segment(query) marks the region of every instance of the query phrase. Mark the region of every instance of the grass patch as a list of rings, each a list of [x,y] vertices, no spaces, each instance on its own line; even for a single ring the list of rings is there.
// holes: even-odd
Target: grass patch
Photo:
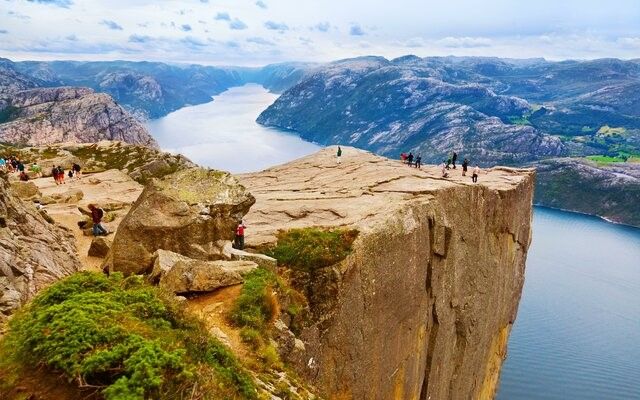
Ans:
[[[511,124],[520,125],[531,125],[531,123],[526,116],[507,116],[508,120]]]
[[[245,328],[249,328],[256,332],[259,332],[266,337],[266,332],[268,328],[268,324],[272,322],[276,316],[279,308],[278,301],[274,293],[274,289],[278,284],[278,278],[275,273],[265,268],[258,268],[246,275],[242,290],[231,311],[230,318],[235,325]],[[249,335],[246,331],[245,334],[250,341]]]
[[[277,245],[266,252],[270,256],[277,259],[279,264],[297,270],[308,272],[318,268],[328,267],[337,263],[349,255],[352,245],[359,231],[342,229],[326,230],[315,228],[304,228],[302,229],[293,229],[280,232],[277,237]]]
[[[94,387],[107,400],[207,398],[253,399],[258,397],[252,380],[230,351],[215,339],[209,336],[201,323],[187,315],[173,297],[147,284],[139,277],[124,278],[120,273],[107,277],[100,274],[84,272],[72,276],[49,287],[11,319],[9,329],[0,346],[0,357],[3,361],[2,368],[35,368],[41,366],[55,374],[61,374],[70,382],[75,382],[81,387]]]

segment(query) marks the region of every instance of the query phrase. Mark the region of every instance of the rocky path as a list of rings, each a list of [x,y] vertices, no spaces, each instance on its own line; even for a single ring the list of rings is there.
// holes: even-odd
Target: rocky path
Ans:
[[[143,186],[133,180],[129,176],[118,170],[110,170],[100,173],[85,175],[80,179],[73,179],[65,178],[65,185],[56,185],[53,179],[49,177],[32,180],[45,197],[64,196],[69,195],[69,201],[65,203],[54,203],[45,205],[46,212],[57,222],[71,231],[76,239],[79,257],[86,270],[98,270],[102,262],[101,258],[87,256],[93,237],[84,235],[77,224],[83,217],[78,207],[86,207],[92,203],[116,209],[112,212],[116,215],[115,220],[104,224],[107,229],[112,232],[116,230],[120,222],[129,210],[130,206],[138,197],[142,191]],[[72,195],[79,191],[83,194],[81,199]]]

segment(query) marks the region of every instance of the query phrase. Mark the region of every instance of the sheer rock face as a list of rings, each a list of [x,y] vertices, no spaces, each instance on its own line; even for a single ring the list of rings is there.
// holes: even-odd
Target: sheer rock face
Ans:
[[[177,172],[160,180],[153,180],[144,190],[120,225],[114,239],[107,265],[113,271],[120,271],[127,274],[148,272],[152,265],[154,251],[161,249],[171,251],[197,260],[215,260],[224,258],[224,248],[227,242],[234,237],[235,227],[255,201],[254,197],[229,173],[199,168],[192,168]]]
[[[336,164],[334,147],[311,156],[258,173],[240,176],[241,182],[252,190],[258,201],[246,218],[248,246],[273,242],[278,229],[314,226],[355,228],[360,231],[352,252],[345,260],[321,274],[331,281],[311,291],[331,290],[327,306],[300,334],[305,350],[291,359],[299,373],[316,385],[327,398],[408,399],[449,399],[490,398],[494,395],[510,329],[515,319],[524,279],[525,260],[530,241],[534,171],[497,168],[481,173],[478,184],[473,184],[469,176],[462,178],[460,169],[450,171],[451,178],[443,179],[438,168],[429,165],[420,170],[352,148],[343,148],[342,164]]]
[[[116,103],[109,95],[96,93],[91,88],[59,87],[57,88],[41,88],[26,90],[3,96],[7,103],[3,108],[6,115],[4,123],[0,123],[0,141],[10,143],[34,146],[65,142],[85,143],[106,140],[117,140],[157,148],[157,144],[143,125]]]
[[[0,323],[17,308],[33,297],[40,290],[50,284],[79,270],[81,265],[77,257],[75,243],[71,234],[55,225],[47,222],[33,206],[20,200],[7,183],[3,175],[0,179]]]

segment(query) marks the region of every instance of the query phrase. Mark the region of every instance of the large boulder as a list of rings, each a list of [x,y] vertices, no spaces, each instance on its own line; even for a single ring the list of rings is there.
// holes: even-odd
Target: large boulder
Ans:
[[[154,268],[149,277],[150,281],[157,284],[161,287],[175,293],[202,292],[212,291],[220,288],[238,284],[243,282],[243,276],[258,267],[256,263],[248,261],[205,261],[192,259],[170,251],[158,250],[155,255]]]
[[[38,188],[34,182],[26,181],[28,182],[22,181],[13,181],[10,185],[14,193],[21,199],[25,200],[29,200],[40,197],[41,194]]]
[[[103,237],[95,237],[92,241],[89,248],[88,252],[88,256],[95,257],[103,258],[107,256],[112,243],[107,238]]]
[[[151,180],[120,224],[114,239],[112,248],[106,263],[110,270],[131,274],[148,272],[152,266],[154,252],[159,249],[165,249],[197,260],[213,260],[224,259],[224,246],[233,238],[236,224],[248,211],[255,201],[254,197],[229,173],[199,168],[190,168],[170,175],[161,180]]]
[[[23,202],[10,190],[5,174],[0,174],[0,323],[17,308],[33,297],[41,289],[54,282],[79,270],[81,265],[76,253],[75,241],[70,233],[46,221],[36,208]]]

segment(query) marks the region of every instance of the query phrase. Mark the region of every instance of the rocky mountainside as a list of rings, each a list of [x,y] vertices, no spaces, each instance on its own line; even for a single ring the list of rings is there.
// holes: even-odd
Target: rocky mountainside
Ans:
[[[121,61],[99,62],[56,61],[48,62],[12,62],[6,59],[0,59],[0,92],[9,85],[3,85],[3,77],[20,76],[29,83],[25,85],[12,84],[23,89],[38,86],[84,86],[109,95],[130,112],[140,119],[151,119],[161,117],[182,107],[209,102],[213,96],[221,93],[229,88],[247,83],[258,83],[275,92],[283,91],[298,82],[313,65],[301,63],[288,63],[269,65],[263,68],[225,67],[217,67],[197,65],[179,65],[154,62],[133,62]]]
[[[0,177],[0,324],[4,321],[9,314],[32,298],[38,291],[52,283],[79,270],[81,266],[77,256],[75,244],[71,233],[54,224],[48,217],[42,215],[33,205],[22,201],[18,196],[15,188],[11,188],[6,175],[2,173]]]
[[[311,227],[355,229],[359,232],[350,255],[336,265],[310,270],[313,277],[297,289],[307,294],[313,317],[296,336],[304,342],[304,352],[292,354],[287,360],[327,398],[390,399],[440,399],[493,398],[511,327],[515,319],[524,278],[524,266],[530,241],[534,171],[497,168],[482,174],[478,185],[454,171],[449,179],[442,178],[438,168],[430,166],[420,170],[352,148],[344,148],[342,164],[336,164],[333,147],[296,161],[257,173],[240,176],[240,181],[257,199],[246,217],[249,246],[263,247],[278,240],[279,230]]]
[[[638,203],[640,196],[640,163],[613,163],[602,167],[593,162],[571,158],[559,158],[540,161],[532,165],[538,170],[538,181],[535,194],[535,203],[551,207],[571,210],[601,216],[611,221],[637,226],[640,226],[640,207]]]
[[[367,57],[334,62],[310,73],[297,85],[288,90],[257,119],[266,125],[295,130],[305,138],[324,144],[349,144],[394,157],[401,151],[414,150],[430,161],[440,161],[450,151],[455,150],[482,163],[502,163],[517,164],[530,160],[564,155],[609,154],[639,154],[637,143],[640,136],[640,98],[636,89],[640,78],[640,67],[637,62],[616,60],[549,62],[542,60],[515,60],[488,58],[423,58],[408,56],[392,60],[376,57]],[[617,128],[607,134],[603,133],[610,128]]]
[[[141,123],[112,100],[109,95],[95,92],[88,88],[59,87],[55,88],[36,88],[9,93],[0,92],[0,113],[3,117],[0,121],[0,141],[21,145],[43,145],[64,142],[84,143],[105,140],[117,140],[152,147],[158,147],[156,142]]]

